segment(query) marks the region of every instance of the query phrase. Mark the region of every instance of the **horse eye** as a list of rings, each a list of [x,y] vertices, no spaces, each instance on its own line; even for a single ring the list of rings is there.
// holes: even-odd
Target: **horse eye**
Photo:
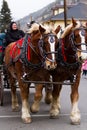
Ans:
[[[77,38],[81,35],[78,34],[74,36],[76,37],[74,38]]]

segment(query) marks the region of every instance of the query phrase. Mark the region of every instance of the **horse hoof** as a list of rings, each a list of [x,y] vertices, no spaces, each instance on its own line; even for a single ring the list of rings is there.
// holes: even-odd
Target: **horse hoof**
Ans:
[[[51,109],[50,114],[50,118],[54,119],[59,117],[59,110],[57,109]]]
[[[29,117],[25,117],[27,118],[22,118],[23,122],[23,123],[28,124],[32,122],[32,119]]]
[[[80,125],[80,121],[76,122],[72,122],[71,120],[71,124],[74,125]]]
[[[18,106],[14,108],[12,108],[13,113],[14,112],[16,112],[20,111],[19,106]]]
[[[52,100],[50,97],[49,99],[45,99],[45,103],[48,104],[49,104],[53,101]]]
[[[33,113],[37,113],[39,110],[40,109],[39,102],[34,102],[30,108],[30,111]]]
[[[33,113],[37,113],[39,110],[39,108],[37,109],[33,107],[30,107],[30,111]]]
[[[58,116],[50,115],[50,119],[58,119],[60,117],[57,115]]]
[[[59,115],[57,114],[52,114],[51,112],[50,117],[50,119],[55,119],[59,117]]]
[[[72,112],[70,117],[71,123],[71,124],[76,125],[80,125],[81,120],[81,116],[79,111],[77,112]]]

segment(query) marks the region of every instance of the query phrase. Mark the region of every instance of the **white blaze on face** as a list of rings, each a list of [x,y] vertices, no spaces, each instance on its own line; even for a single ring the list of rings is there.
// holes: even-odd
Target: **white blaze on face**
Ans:
[[[81,43],[84,43],[85,44],[85,36],[81,34],[81,31],[80,31]],[[87,54],[83,52],[81,52],[82,58],[83,58],[87,57]],[[86,45],[82,45],[81,46],[81,50],[86,50]]]
[[[50,44],[50,52],[55,52],[55,40],[54,36],[49,36],[49,39],[48,40]],[[52,53],[52,60],[55,61],[55,53]]]

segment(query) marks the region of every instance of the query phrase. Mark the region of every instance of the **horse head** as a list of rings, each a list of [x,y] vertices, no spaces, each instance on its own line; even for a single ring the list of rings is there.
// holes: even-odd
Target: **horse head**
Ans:
[[[87,59],[87,23],[86,23],[82,25],[82,29],[80,35],[82,40],[81,41],[81,50],[78,50],[81,55],[81,56],[83,60],[86,59]]]
[[[85,40],[85,36],[82,35],[83,31],[84,30],[80,21],[76,21],[73,17],[72,20],[71,24],[68,25],[65,29],[62,35],[61,34],[62,44],[62,49],[63,57],[65,58],[66,62],[71,63],[72,63],[76,62],[78,58],[81,58],[81,49],[82,49],[81,47],[84,42],[84,45],[86,41]]]
[[[56,60],[56,56],[58,45],[58,39],[57,35],[60,30],[60,26],[57,26],[57,27],[54,31],[53,27],[49,26],[51,27],[47,26],[46,25],[43,29],[40,25],[40,28],[39,28],[42,35],[42,39],[41,40],[42,42],[42,46],[45,59],[45,68],[48,70],[52,70],[56,68],[57,64]]]
[[[30,53],[32,62],[35,63],[42,62],[44,58],[43,58],[39,45],[39,40],[41,39],[42,35],[41,30],[40,32],[40,28],[42,25],[38,23],[33,21],[30,25],[29,23],[29,28],[28,32],[27,32],[30,37],[30,44],[29,45],[31,49],[29,50],[31,50]],[[42,27],[44,31],[46,30]]]

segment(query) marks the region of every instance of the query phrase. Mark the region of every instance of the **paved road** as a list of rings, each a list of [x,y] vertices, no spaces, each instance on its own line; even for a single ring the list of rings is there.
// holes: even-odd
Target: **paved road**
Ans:
[[[4,106],[0,106],[0,130],[87,130],[87,97],[87,79],[82,78],[80,84],[79,91],[80,95],[79,102],[79,108],[81,112],[81,124],[79,125],[71,125],[70,122],[69,116],[71,108],[70,97],[70,86],[64,86],[61,93],[61,112],[59,118],[55,119],[50,119],[49,116],[49,110],[50,106],[45,104],[44,101],[44,99],[42,99],[41,103],[41,107],[39,112],[36,114],[32,114],[33,122],[30,124],[23,124],[20,117],[21,113],[20,111],[18,112],[12,112],[11,107],[11,97],[10,92],[5,90],[4,93]],[[31,89],[30,102],[31,103],[32,103],[34,90],[35,89]],[[19,100],[20,100],[20,96],[18,91]]]

